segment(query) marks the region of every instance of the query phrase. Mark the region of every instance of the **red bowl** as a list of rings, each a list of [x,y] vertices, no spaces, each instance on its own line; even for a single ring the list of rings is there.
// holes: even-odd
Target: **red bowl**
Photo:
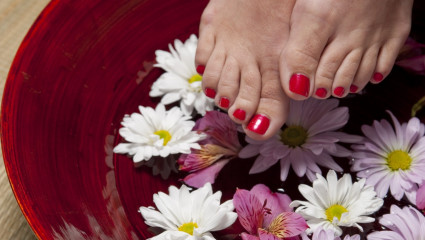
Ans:
[[[152,205],[152,195],[159,191],[166,191],[170,184],[181,184],[177,181],[183,175],[173,175],[168,181],[152,175],[148,167],[136,168],[131,159],[125,156],[113,154],[112,149],[121,139],[117,133],[124,115],[137,111],[138,105],[154,106],[159,99],[151,99],[148,95],[151,85],[163,71],[153,67],[156,49],[168,50],[168,44],[177,38],[185,41],[192,33],[197,33],[201,14],[208,0],[169,0],[165,1],[143,0],[112,1],[92,0],[62,0],[51,2],[38,19],[21,45],[8,77],[2,102],[1,135],[5,165],[13,189],[20,206],[36,235],[41,239],[145,239],[152,235],[138,212],[139,207]],[[406,72],[396,70],[390,78],[379,86],[368,86],[366,94],[353,96],[343,100],[341,104],[350,105],[350,112],[354,121],[346,127],[349,132],[358,134],[361,124],[367,124],[386,115],[383,109],[391,109],[403,122],[410,117],[410,107],[425,94],[423,79],[416,78],[406,81]],[[260,181],[274,189],[281,187],[296,193],[290,197],[299,197],[294,181],[301,181],[292,174],[285,184],[279,181],[279,168],[274,168],[262,174],[248,176],[252,161],[230,163],[220,174],[214,187],[224,191],[224,199],[230,199],[236,187],[248,189]]]
[[[201,14],[208,1],[188,0],[147,1],[138,0],[124,1],[107,1],[97,0],[87,1],[64,0],[51,2],[42,13],[22,43],[9,74],[2,103],[2,139],[5,164],[13,190],[21,208],[38,238],[43,239],[75,239],[79,236],[89,239],[146,239],[150,235],[138,210],[141,205],[152,205],[152,194],[158,191],[167,191],[168,185],[178,180],[158,181],[156,177],[152,177],[149,169],[135,168],[131,160],[124,156],[118,156],[119,160],[115,159],[111,149],[116,143],[117,130],[124,114],[137,111],[137,106],[142,104],[146,106],[155,104],[147,94],[153,81],[161,74],[160,70],[153,67],[156,49],[168,49],[168,44],[177,38],[185,40],[193,33],[197,33]]]

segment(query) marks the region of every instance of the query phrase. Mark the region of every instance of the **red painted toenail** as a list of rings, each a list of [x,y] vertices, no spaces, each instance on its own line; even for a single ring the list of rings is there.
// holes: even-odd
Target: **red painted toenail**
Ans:
[[[350,93],[356,93],[358,89],[358,87],[357,86],[352,84],[350,87]]]
[[[210,98],[215,98],[216,93],[215,90],[214,90],[210,88],[205,88],[205,95]]]
[[[290,91],[303,96],[308,97],[309,92],[310,88],[310,81],[308,77],[302,74],[293,74],[290,79],[289,86]]]
[[[383,79],[384,78],[382,74],[380,73],[374,73],[373,77],[373,81],[374,80],[377,82],[381,82]]]
[[[234,117],[242,121],[245,120],[246,114],[246,112],[244,110],[240,109],[236,109],[233,114]]]
[[[270,119],[264,115],[258,114],[256,114],[250,121],[247,127],[247,129],[258,134],[264,135],[267,130],[270,124]]]
[[[315,92],[316,96],[317,96],[321,98],[322,98],[326,97],[327,93],[327,90],[324,88],[319,88],[316,90],[316,94]]]
[[[334,94],[339,97],[342,97],[345,91],[346,90],[342,87],[338,87],[334,89]]]
[[[198,65],[196,69],[197,73],[201,75],[203,74],[205,70],[205,66],[201,65]]]
[[[220,107],[224,108],[228,108],[230,103],[229,99],[225,97],[222,97],[219,102]]]

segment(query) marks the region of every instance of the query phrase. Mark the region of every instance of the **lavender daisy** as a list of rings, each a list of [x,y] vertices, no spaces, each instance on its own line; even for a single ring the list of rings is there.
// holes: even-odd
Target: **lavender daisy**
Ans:
[[[425,139],[424,135],[425,129],[424,125],[416,118],[412,118],[406,123],[400,124],[393,114],[389,112],[394,124],[394,129],[387,120],[375,121],[372,126],[365,125],[361,128],[367,138],[364,143],[352,146],[355,151],[353,155],[354,160],[351,170],[357,172],[358,177],[367,179],[366,183],[375,187],[375,189],[379,197],[384,197],[390,188],[392,196],[399,201],[405,193],[410,202],[415,203],[418,185],[425,181]]]
[[[316,178],[315,173],[322,173],[318,165],[342,172],[342,168],[333,160],[332,156],[341,157],[345,157],[350,156],[351,152],[337,143],[343,142],[350,143],[357,143],[363,138],[336,131],[341,128],[347,123],[349,116],[347,107],[338,107],[339,102],[337,99],[321,100],[311,98],[304,101],[290,101],[290,109],[285,127],[272,138],[265,141],[256,141],[246,136],[246,140],[249,144],[239,153],[239,157],[244,158],[252,157],[259,154],[255,162],[250,171],[251,174],[262,172],[266,170],[275,164],[280,160],[281,172],[280,180],[285,181],[291,166],[295,173],[300,177],[306,175],[311,181]]]
[[[407,206],[402,209],[395,205],[391,205],[391,214],[386,214],[380,219],[379,223],[389,229],[389,230],[373,232],[367,236],[367,240],[399,240],[403,239],[416,240],[420,240],[425,239],[425,216],[417,210],[410,206]]]

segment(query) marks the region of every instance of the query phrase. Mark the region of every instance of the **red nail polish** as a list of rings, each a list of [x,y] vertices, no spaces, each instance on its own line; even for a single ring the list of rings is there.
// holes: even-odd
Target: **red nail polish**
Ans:
[[[358,87],[357,86],[352,84],[350,87],[350,93],[356,93],[358,89]]]
[[[214,90],[210,88],[205,88],[205,95],[210,98],[215,98],[216,93],[215,90]]]
[[[308,77],[304,75],[300,74],[293,74],[290,79],[289,86],[290,91],[303,96],[308,97],[310,88],[310,81]]]
[[[201,65],[198,65],[196,69],[197,73],[201,75],[203,74],[205,70],[205,66]]]
[[[382,74],[380,73],[374,73],[373,77],[373,81],[374,80],[377,82],[381,82],[383,79],[384,78]]]
[[[270,119],[264,115],[258,114],[256,114],[250,121],[247,127],[247,129],[258,134],[264,135],[267,130],[270,124]]]
[[[229,99],[225,97],[222,97],[219,102],[220,107],[224,108],[228,108],[230,103]]]
[[[327,90],[324,88],[319,88],[316,90],[316,94],[315,92],[316,96],[317,96],[321,98],[322,98],[326,97],[327,93]]]
[[[338,87],[334,89],[334,94],[339,97],[342,97],[345,91],[346,90],[342,87]]]
[[[242,121],[245,120],[246,114],[246,112],[244,110],[240,109],[236,109],[233,114],[234,117]]]

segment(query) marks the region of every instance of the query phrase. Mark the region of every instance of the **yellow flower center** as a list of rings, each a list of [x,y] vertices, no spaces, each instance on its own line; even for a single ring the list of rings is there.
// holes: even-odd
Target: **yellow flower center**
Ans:
[[[328,220],[332,222],[335,216],[338,220],[340,220],[342,214],[346,212],[348,212],[348,210],[344,207],[338,204],[333,204],[335,205],[330,206],[325,212],[327,219]]]
[[[290,147],[295,148],[295,147],[303,145],[305,143],[308,136],[307,132],[303,127],[299,126],[289,126],[282,132],[280,136],[281,138],[281,142]]]
[[[180,231],[185,232],[191,235],[193,235],[193,230],[196,228],[198,228],[198,225],[196,223],[190,222],[188,223],[183,224],[177,229]]]
[[[411,164],[412,160],[408,153],[404,152],[406,151],[398,150],[392,151],[394,152],[389,153],[386,160],[387,160],[387,164],[389,168],[393,171],[398,171],[399,169],[403,170],[407,170],[410,169]]]
[[[163,146],[166,146],[169,141],[170,141],[172,137],[170,133],[168,131],[164,130],[159,130],[153,133],[157,135],[161,138],[159,139],[163,139]]]
[[[198,81],[202,81],[202,76],[198,74],[196,74],[192,76],[188,81],[190,84]]]

